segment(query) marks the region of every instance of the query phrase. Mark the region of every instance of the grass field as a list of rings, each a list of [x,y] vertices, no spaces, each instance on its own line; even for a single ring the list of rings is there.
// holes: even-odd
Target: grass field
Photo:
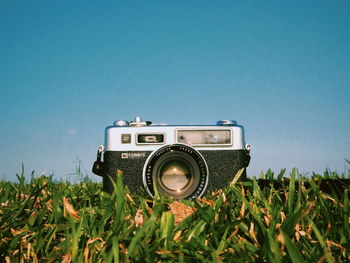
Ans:
[[[102,186],[87,179],[77,184],[55,181],[53,176],[33,177],[26,183],[24,175],[19,175],[16,183],[0,181],[0,262],[299,262],[350,262],[350,227],[349,192],[348,188],[341,196],[323,193],[319,188],[322,178],[349,177],[350,173],[341,175],[328,172],[321,176],[315,174],[307,178],[300,176],[295,169],[289,176],[291,181],[282,189],[276,190],[270,186],[260,189],[255,179],[250,182],[232,184],[225,189],[210,193],[194,202],[180,201],[157,197],[153,199],[143,192],[134,195],[121,185],[121,174],[118,175],[117,191],[111,196],[101,190]],[[269,170],[263,177],[272,179],[273,173]],[[274,179],[281,180],[283,172]]]

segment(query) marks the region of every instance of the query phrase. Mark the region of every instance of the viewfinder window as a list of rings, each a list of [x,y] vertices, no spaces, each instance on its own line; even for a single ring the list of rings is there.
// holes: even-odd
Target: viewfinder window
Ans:
[[[177,142],[182,143],[193,145],[204,145],[202,146],[209,145],[230,145],[232,144],[231,139],[231,130],[178,130],[177,133]]]
[[[164,134],[138,134],[137,137],[137,143],[142,144],[163,144],[164,142]]]

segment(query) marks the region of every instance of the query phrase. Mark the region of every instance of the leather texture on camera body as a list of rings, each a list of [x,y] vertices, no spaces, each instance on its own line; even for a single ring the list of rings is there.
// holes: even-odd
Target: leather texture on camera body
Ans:
[[[110,177],[115,180],[117,170],[121,170],[123,173],[123,181],[124,185],[127,185],[132,192],[136,192],[139,188],[143,187],[143,177],[142,179],[143,168],[148,157],[153,151],[131,151],[127,153],[131,155],[134,153],[139,155],[140,153],[144,156],[135,158],[122,158],[122,153],[126,153],[120,151],[106,151],[104,155],[103,189],[105,191],[112,193],[113,191],[113,185],[110,179]],[[217,150],[213,151],[207,150],[198,150],[202,155],[206,162],[209,170],[209,180],[207,190],[211,191],[216,189],[220,189],[227,186],[241,168],[245,168],[249,162],[248,156],[246,150]],[[247,180],[245,170],[240,179],[241,180]]]
[[[153,152],[151,151],[142,151],[144,152],[136,151],[135,152],[131,151],[126,153],[145,153],[145,157],[133,158],[122,159],[121,155],[126,152],[115,151],[107,151],[104,155],[104,167],[103,186],[103,190],[112,194],[113,190],[113,186],[110,181],[110,177],[115,180],[116,176],[116,169],[123,171],[123,181],[124,185],[127,185],[132,192],[136,192],[139,188],[143,186],[142,174],[144,165],[148,156]]]
[[[212,190],[221,189],[225,187],[229,184],[240,169],[246,167],[249,161],[245,150],[229,150],[231,151],[223,150],[218,150],[216,151],[199,151],[202,155],[206,161],[209,169],[209,181],[207,190],[214,191]],[[240,181],[247,179],[245,170],[240,179]]]

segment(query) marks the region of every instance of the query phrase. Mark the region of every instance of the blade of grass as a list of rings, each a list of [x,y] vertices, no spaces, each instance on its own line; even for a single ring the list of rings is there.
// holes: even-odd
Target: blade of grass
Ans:
[[[292,241],[287,234],[285,234],[282,230],[281,232],[283,236],[284,240],[284,241],[288,251],[289,256],[293,263],[301,263],[306,262],[295,244]]]
[[[170,250],[170,244],[168,244],[172,241],[172,237],[174,226],[174,215],[169,211],[162,213],[160,224],[160,239],[163,240],[164,240],[164,250],[166,251]]]
[[[189,242],[194,237],[198,238],[201,233],[202,233],[205,228],[207,224],[204,220],[200,219],[195,225],[192,229],[192,230],[189,231],[187,239]]]
[[[113,240],[112,247],[113,257],[113,261],[117,263],[121,262],[120,261],[120,258],[119,243],[116,237],[114,237]]]
[[[326,243],[323,238],[322,235],[319,230],[311,219],[308,220],[308,221],[312,228],[312,229],[314,232],[318,241],[319,241],[320,245],[322,248],[326,256],[327,262],[332,263],[334,263],[335,262],[332,257],[329,253]]]
[[[346,189],[344,193],[344,200],[343,217],[344,227],[347,234],[348,232],[348,238],[350,238],[350,231],[349,222],[350,218],[349,207],[349,189]]]
[[[291,215],[292,215],[294,209],[293,205],[295,190],[295,182],[297,170],[296,168],[293,168],[291,175],[290,173],[290,178],[288,192],[288,214]]]

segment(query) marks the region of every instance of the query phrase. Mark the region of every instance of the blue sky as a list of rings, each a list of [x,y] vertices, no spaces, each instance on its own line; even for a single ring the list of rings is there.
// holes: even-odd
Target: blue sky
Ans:
[[[182,124],[211,124],[221,119],[235,119],[246,128],[246,141],[252,145],[252,160],[247,172],[252,177],[269,168],[278,173],[282,168],[291,169],[296,166],[301,173],[322,172],[327,168],[340,172],[349,168],[344,159],[350,159],[350,2],[343,0],[299,1],[187,1],[154,0],[142,1],[0,1],[0,177],[12,180],[21,170],[22,162],[28,177],[33,169],[37,173],[54,173],[57,178],[72,178],[79,159],[83,172],[95,178],[90,171],[98,145],[103,143],[104,128],[120,118],[130,120],[138,115],[157,123]]]

